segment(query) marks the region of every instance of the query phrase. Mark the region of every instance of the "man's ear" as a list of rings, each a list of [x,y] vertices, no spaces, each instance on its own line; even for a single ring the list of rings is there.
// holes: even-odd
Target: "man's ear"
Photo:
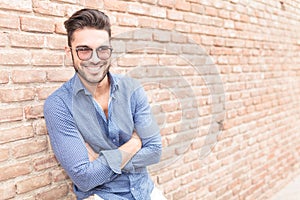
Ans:
[[[71,58],[71,48],[67,46],[65,46],[65,52],[67,56],[67,57]]]
[[[64,48],[66,56],[66,65],[68,65],[72,66],[73,64],[72,51],[70,47],[69,46],[65,46],[65,50]]]

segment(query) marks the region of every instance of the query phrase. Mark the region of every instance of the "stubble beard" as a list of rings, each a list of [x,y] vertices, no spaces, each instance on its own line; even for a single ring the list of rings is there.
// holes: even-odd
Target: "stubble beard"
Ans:
[[[99,61],[102,63],[96,64],[102,66],[99,68],[105,68],[104,71],[102,71],[98,72],[102,74],[100,75],[102,76],[96,75],[100,77],[99,78],[97,77],[95,78],[91,76],[94,76],[89,74],[84,70],[87,66],[91,65],[95,65],[87,61],[86,62],[82,62],[79,67],[76,66],[74,60],[73,56],[72,54],[73,66],[75,70],[79,75],[81,78],[85,80],[85,82],[92,85],[101,83],[103,80],[107,75],[109,71],[111,65],[110,60],[104,61]]]

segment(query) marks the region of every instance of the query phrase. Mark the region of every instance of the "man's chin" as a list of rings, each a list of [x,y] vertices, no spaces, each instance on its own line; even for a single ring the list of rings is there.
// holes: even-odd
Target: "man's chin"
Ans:
[[[98,77],[90,77],[86,80],[92,84],[98,84],[104,80],[107,75],[107,73],[103,74],[102,76]]]

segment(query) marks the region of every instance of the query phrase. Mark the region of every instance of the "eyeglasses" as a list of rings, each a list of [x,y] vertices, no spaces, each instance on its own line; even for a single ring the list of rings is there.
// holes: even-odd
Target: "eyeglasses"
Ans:
[[[92,58],[94,50],[92,48],[85,46],[80,46],[75,48],[78,58],[83,61],[86,61]],[[95,49],[97,55],[100,60],[106,60],[110,58],[112,53],[112,48],[108,46],[101,46]]]

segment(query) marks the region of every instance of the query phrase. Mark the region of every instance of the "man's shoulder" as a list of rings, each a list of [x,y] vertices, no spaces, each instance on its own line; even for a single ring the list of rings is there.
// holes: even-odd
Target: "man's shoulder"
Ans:
[[[141,87],[141,83],[138,80],[126,75],[122,74],[111,74],[114,80],[116,85],[122,89],[125,89],[134,90],[140,87]]]
[[[54,102],[63,101],[67,101],[69,98],[71,101],[73,89],[73,78],[63,84],[58,88],[51,94],[48,96],[45,102],[45,104],[53,104]]]

